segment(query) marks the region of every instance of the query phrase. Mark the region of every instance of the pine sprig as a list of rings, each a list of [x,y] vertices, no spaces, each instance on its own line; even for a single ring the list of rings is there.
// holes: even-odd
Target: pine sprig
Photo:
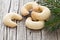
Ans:
[[[58,0],[44,0],[44,2],[41,2],[40,0],[36,3],[43,5],[43,6],[47,6],[51,11],[51,16],[47,22],[45,22],[45,28],[49,30],[50,31],[54,31],[60,28],[60,0],[56,1]]]

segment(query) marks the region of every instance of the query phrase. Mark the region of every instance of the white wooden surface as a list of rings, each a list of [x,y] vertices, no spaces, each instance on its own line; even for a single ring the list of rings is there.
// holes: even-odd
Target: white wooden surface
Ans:
[[[0,0],[0,40],[60,40],[60,30],[58,30],[54,32],[51,33],[43,29],[44,30],[39,30],[37,31],[31,30],[27,28],[26,29],[25,23],[24,23],[26,18],[24,17],[22,18],[25,18],[21,21],[14,21],[18,23],[16,24],[18,24],[16,28],[9,28],[4,25],[2,21],[4,15],[10,12],[18,12],[16,13],[20,14],[20,10],[23,5],[28,2],[33,1],[35,0]],[[43,0],[40,1],[43,2]]]

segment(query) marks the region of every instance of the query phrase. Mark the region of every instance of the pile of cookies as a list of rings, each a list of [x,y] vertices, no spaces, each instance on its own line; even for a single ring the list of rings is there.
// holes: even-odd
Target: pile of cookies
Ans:
[[[27,15],[30,15],[29,17],[28,16],[25,22],[26,27],[31,29],[38,30],[38,29],[42,29],[44,26],[45,22],[43,21],[48,20],[49,17],[50,17],[51,13],[49,9],[49,8],[47,8],[46,6],[42,6],[42,5],[37,4],[36,2],[29,2],[24,5],[23,7],[21,8],[21,15],[18,14],[17,13],[14,13],[12,12],[12,13],[9,13],[5,15],[3,19],[3,22],[6,26],[13,27],[17,26],[17,24],[15,22],[12,21],[12,19],[21,20],[23,19],[22,16],[27,16]],[[23,15],[21,16],[21,15]],[[31,14],[31,15],[30,14]]]

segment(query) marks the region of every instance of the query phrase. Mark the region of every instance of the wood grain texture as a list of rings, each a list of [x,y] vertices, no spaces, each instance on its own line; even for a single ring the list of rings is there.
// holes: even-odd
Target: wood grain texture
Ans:
[[[1,21],[1,29],[0,29],[2,32],[0,35],[1,39],[0,37],[0,40],[7,40],[8,36],[7,38],[7,27],[3,24],[3,20],[4,14],[5,16],[8,12],[10,3],[10,0],[4,0],[6,1],[2,0],[0,1],[1,3],[1,5],[0,5],[2,9],[1,10],[0,16],[1,14],[2,18],[0,19]]]
[[[17,21],[18,26],[17,27],[17,40],[26,40],[26,30],[25,23],[25,19],[21,20],[23,21]],[[18,11],[19,15],[21,12],[20,12],[22,5],[23,7],[23,1],[25,0],[19,0],[19,4]]]
[[[60,40],[60,29],[58,29],[57,32],[57,40]]]
[[[0,39],[3,40],[3,32],[2,21],[1,23],[2,19],[2,7],[1,3],[2,5],[2,0],[0,2],[1,7],[0,5],[0,14],[1,12],[0,17]]]
[[[57,40],[57,32],[55,31],[51,33],[52,32],[48,32],[48,30],[43,29],[42,32],[42,40]],[[41,0],[42,3],[44,3],[44,0]]]
[[[48,32],[47,30],[42,30],[42,40],[57,40],[57,32],[56,31],[52,32]]]
[[[60,40],[60,29],[51,33],[52,32],[48,32],[48,30],[43,30],[45,29],[41,30],[36,30],[38,31],[31,30],[27,28],[26,29],[25,22],[25,21],[27,17],[23,17],[23,20],[19,21],[15,21],[17,20],[14,21],[18,24],[16,28],[11,28],[7,27],[3,24],[3,20],[2,22],[4,16],[8,13],[11,12],[15,12],[21,15],[21,11],[20,13],[21,8],[25,3],[30,2],[35,0],[1,0],[0,1],[0,40]],[[42,2],[44,2],[44,0],[40,0]],[[37,1],[39,0],[36,0]]]
[[[9,32],[8,30],[8,40],[17,40],[17,35],[16,28],[8,28]],[[18,1],[20,0],[11,0],[9,12],[16,12],[17,14],[18,6]],[[16,21],[15,20],[15,22],[16,22]]]
[[[33,36],[32,38],[33,34],[32,36],[32,30],[31,30],[27,28],[26,29],[26,37],[27,35],[26,40],[33,40]],[[22,3],[25,3],[23,5],[27,3],[27,2],[31,2],[35,0],[27,0],[26,2],[26,0]],[[26,27],[26,26],[25,25],[25,27]]]

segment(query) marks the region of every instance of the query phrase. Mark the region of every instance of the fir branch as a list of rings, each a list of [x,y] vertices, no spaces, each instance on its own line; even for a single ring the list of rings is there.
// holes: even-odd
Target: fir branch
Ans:
[[[45,28],[49,30],[50,31],[54,31],[60,28],[60,0],[56,1],[58,0],[44,0],[43,4],[40,0],[36,3],[43,5],[43,6],[47,6],[51,11],[51,15],[52,14],[48,21],[46,22],[45,23]]]

